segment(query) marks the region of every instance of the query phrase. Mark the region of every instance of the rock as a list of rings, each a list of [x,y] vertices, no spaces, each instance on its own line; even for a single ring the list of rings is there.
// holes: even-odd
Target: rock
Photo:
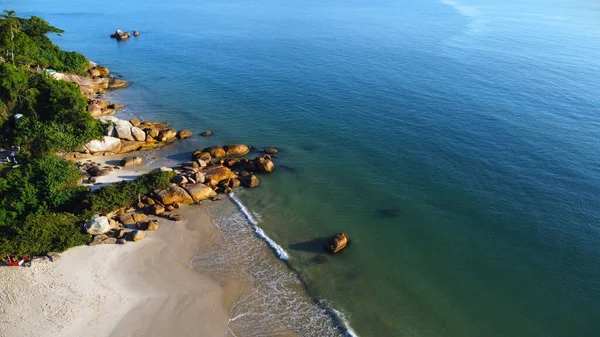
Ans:
[[[95,66],[94,68],[100,72],[100,76],[105,77],[109,76],[110,72],[109,71],[106,67],[100,66]]]
[[[91,220],[84,224],[84,228],[88,234],[97,235],[106,233],[111,230],[110,224],[108,218],[105,216],[100,216],[98,213],[91,218]]]
[[[152,205],[148,206],[148,213],[154,215],[160,215],[164,213],[165,211],[165,207],[162,207],[164,206],[157,204]]]
[[[111,230],[116,228],[120,227],[120,223],[119,223],[113,219],[109,219],[109,226]]]
[[[137,127],[141,124],[141,121],[140,120],[136,118],[133,118],[129,120],[129,123],[134,126]]]
[[[182,216],[178,214],[169,214],[167,218],[172,221],[182,221],[184,219],[183,216]]]
[[[126,157],[125,157],[121,160],[120,165],[124,167],[138,166],[142,165],[143,161],[144,160],[140,157],[134,156],[128,156]]]
[[[132,225],[137,223],[138,222],[143,221],[147,218],[146,215],[139,213],[122,213],[124,214],[119,215],[119,221],[125,225]]]
[[[188,138],[193,135],[192,131],[184,129],[185,130],[182,130],[178,131],[176,137],[179,139],[184,139]]]
[[[125,239],[121,238],[122,239],[117,239],[116,243],[122,245],[126,244],[127,241]]]
[[[231,179],[230,182],[229,187],[234,188],[236,188],[240,186],[241,184],[240,180],[238,179]],[[258,181],[257,184],[258,186]]]
[[[109,82],[108,87],[110,89],[124,88],[129,86],[129,83],[125,81],[121,80],[117,78],[113,77],[114,78],[111,78]]]
[[[228,168],[221,166],[212,166],[214,167],[209,167],[203,172],[206,178],[211,184],[216,185],[223,180],[236,178],[238,176]]]
[[[158,222],[157,220],[150,220],[147,224],[147,231],[154,231],[158,230],[159,227]]]
[[[333,253],[336,253],[343,249],[348,245],[349,241],[349,239],[345,233],[341,233],[334,236],[328,240],[326,244],[326,248]]]
[[[121,143],[121,148],[119,152],[120,153],[124,153],[138,151],[142,150],[146,144],[143,142],[128,140],[122,140]]]
[[[210,161],[212,158],[211,154],[208,152],[201,152],[197,158],[198,161],[204,161],[205,163]]]
[[[158,128],[154,127],[150,127],[145,129],[148,136],[154,138],[158,138],[160,131]]]
[[[179,185],[187,184],[188,183],[188,179],[184,176],[178,175],[172,178],[172,182]]]
[[[202,150],[202,152],[207,152],[210,154],[211,158],[221,158],[226,156],[226,152],[225,151],[222,147],[218,146],[211,146],[213,147],[209,147]],[[201,157],[200,159],[206,160],[205,159]]]
[[[134,36],[136,37],[140,35],[139,31],[135,30],[133,33],[133,37]]]
[[[189,194],[192,198],[194,202],[198,202],[212,197],[216,196],[216,192],[211,188],[207,186],[200,183],[196,183],[198,184],[190,184],[185,187],[185,188]]]
[[[118,138],[108,136],[104,136],[102,140],[93,140],[85,144],[85,146],[91,153],[106,152],[111,152],[115,153],[119,151],[121,147],[121,140]]]
[[[226,156],[243,156],[249,153],[250,151],[247,145],[243,144],[233,144],[229,145],[226,145],[223,147],[226,153]]]
[[[198,163],[199,167],[206,167],[207,165],[207,164],[204,160],[200,159],[197,159],[196,162]]]
[[[169,212],[173,211],[175,208],[173,205],[167,205],[165,208],[166,211]]]
[[[212,131],[208,130],[209,131],[206,131],[202,133],[201,134],[202,137],[207,137],[212,135]]]
[[[60,259],[61,255],[59,253],[53,252],[51,252],[46,255],[49,259],[51,262],[55,262]]]
[[[181,207],[179,203],[173,203],[172,205],[175,209],[179,209]]]
[[[232,168],[240,164],[240,160],[238,159],[228,159],[226,160],[225,160],[223,165],[226,167],[231,168]]]
[[[90,76],[94,78],[96,77],[100,77],[101,75],[100,71],[94,68],[93,68],[89,70]]]
[[[113,135],[121,139],[130,140],[135,140],[135,139],[132,133],[132,125],[130,122],[123,120],[113,120],[115,131],[114,130],[115,134]]]
[[[272,172],[275,168],[274,164],[271,160],[263,158],[259,158],[255,160],[254,161],[259,172],[264,172],[268,173]]]
[[[168,188],[158,192],[158,198],[161,203],[165,205],[176,203],[192,203],[193,201],[192,197],[183,188],[173,185]]]
[[[196,172],[194,175],[194,179],[196,182],[197,183],[204,183],[205,181],[205,175],[201,172]]]
[[[144,209],[145,207],[144,203],[140,202],[137,202],[136,204],[136,208],[139,209]]]
[[[115,244],[117,240],[116,238],[110,237],[105,234],[102,234],[94,236],[93,240],[90,244],[89,242],[89,246],[94,246],[104,244]]]
[[[134,213],[131,215],[134,222],[138,222],[143,221],[147,219],[147,216],[145,214],[139,213]]]
[[[110,171],[106,169],[101,169],[101,168],[97,166],[94,166],[89,169],[86,172],[92,177],[106,176],[106,175],[110,174]]]
[[[144,239],[146,235],[144,231],[137,230],[133,230],[135,231],[130,232],[127,238],[129,241],[133,241],[135,242],[140,241]]]
[[[239,181],[242,186],[249,188],[253,188],[259,185],[260,181],[257,177],[249,173],[244,171],[239,176]]]
[[[177,132],[174,130],[170,129],[166,129],[159,132],[158,138],[160,141],[167,142],[171,141],[175,139],[177,135]]]
[[[248,172],[258,172],[258,169],[255,162],[252,160],[242,160],[242,163],[241,161],[244,170]]]
[[[277,154],[279,152],[278,149],[271,147],[267,147],[269,148],[265,148],[264,151],[267,154]]]
[[[138,141],[142,141],[142,142],[146,140],[146,133],[141,129],[137,127],[133,126],[132,128],[131,126],[131,133],[134,140]]]
[[[172,172],[173,170],[172,168],[166,167],[160,167],[160,168],[155,170],[155,171],[166,172]]]
[[[124,229],[116,229],[118,230],[113,231],[113,237],[118,238],[122,238],[128,234],[130,232]]]

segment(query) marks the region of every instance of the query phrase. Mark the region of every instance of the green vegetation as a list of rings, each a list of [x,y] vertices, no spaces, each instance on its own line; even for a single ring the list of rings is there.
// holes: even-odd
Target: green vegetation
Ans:
[[[104,213],[128,206],[140,196],[158,188],[167,187],[173,173],[163,172],[149,174],[129,183],[121,183],[109,186],[92,193],[86,188],[81,186],[81,172],[74,164],[56,156],[55,152],[75,150],[89,140],[101,138],[103,126],[86,111],[87,101],[76,84],[53,79],[45,72],[36,73],[33,68],[50,68],[69,73],[85,74],[89,62],[81,53],[61,51],[46,35],[50,33],[60,34],[64,32],[36,16],[27,19],[17,17],[14,11],[5,11],[0,16],[0,147],[20,147],[18,154],[19,167],[0,166],[0,255],[9,254],[23,256],[39,255],[52,251],[62,251],[74,246],[90,242],[91,236],[81,232],[79,225],[96,213]]]
[[[5,10],[0,16],[0,56],[14,65],[38,66],[42,68],[50,68],[62,72],[81,74],[86,74],[86,72],[89,62],[84,56],[76,52],[67,52],[62,50],[51,41],[46,34],[53,33],[59,35],[65,31],[52,26],[47,22],[41,18],[33,16],[28,19],[17,17],[15,12],[10,10]]]

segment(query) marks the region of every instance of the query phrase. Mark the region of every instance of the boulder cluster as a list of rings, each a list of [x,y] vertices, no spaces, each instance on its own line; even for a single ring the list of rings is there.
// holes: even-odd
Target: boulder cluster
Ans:
[[[105,94],[107,90],[122,88],[129,86],[129,82],[111,76],[109,71],[106,67],[100,66],[90,62],[88,70],[89,76],[78,75],[74,74],[66,74],[57,72],[49,74],[55,79],[75,83],[79,86],[81,93],[86,96],[99,95]]]
[[[108,155],[146,150],[170,144],[176,140],[189,138],[193,133],[189,130],[184,129],[177,131],[169,128],[169,122],[159,122],[141,121],[135,118],[128,121],[111,116],[101,116],[97,119],[106,124],[105,136],[101,139],[90,141],[74,151],[64,155],[69,159],[80,159],[95,155]]]
[[[92,98],[88,98],[88,103],[87,110],[92,117],[96,117],[110,115],[114,114],[118,110],[123,108],[124,106],[120,104],[114,104],[109,101],[106,101]]]
[[[213,147],[194,152],[191,161],[183,163],[180,168],[175,169],[164,167],[157,170],[164,171],[175,171],[175,175],[170,186],[161,190],[156,190],[139,198],[130,208],[119,210],[113,214],[105,215],[95,214],[91,220],[83,224],[83,230],[94,236],[93,241],[89,245],[110,244],[123,244],[129,241],[139,241],[145,238],[146,232],[157,230],[159,226],[157,218],[161,217],[173,221],[179,221],[183,220],[182,215],[171,213],[185,204],[198,203],[205,200],[216,201],[218,193],[231,193],[233,189],[241,186],[251,188],[258,186],[259,180],[253,173],[246,171],[243,163],[270,163],[271,170],[258,170],[254,172],[272,172],[274,168],[271,156],[267,154],[250,160],[241,160],[232,157],[244,156],[250,152],[249,147],[243,144],[235,144],[221,147]],[[115,168],[107,167],[102,167],[96,163],[87,163],[80,166],[92,179],[97,176],[105,174]],[[222,152],[214,152],[216,148],[220,148],[226,153],[219,159],[210,159],[206,161],[198,158],[199,154],[212,151],[215,155]],[[139,165],[143,160],[139,157],[125,157],[121,163],[122,166]]]
[[[114,38],[120,41],[123,40],[127,39],[132,36],[132,35],[137,37],[138,36],[140,35],[139,31],[134,31],[133,34],[128,32],[124,32],[120,30],[117,30],[109,36],[112,38]]]

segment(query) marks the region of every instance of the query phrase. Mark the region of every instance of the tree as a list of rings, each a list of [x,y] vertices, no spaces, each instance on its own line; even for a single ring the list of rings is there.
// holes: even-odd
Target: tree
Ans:
[[[2,18],[3,28],[4,33],[8,36],[10,52],[12,60],[13,65],[15,64],[14,55],[14,39],[15,35],[18,31],[19,21],[14,10],[4,10],[2,15],[0,13],[0,18]]]

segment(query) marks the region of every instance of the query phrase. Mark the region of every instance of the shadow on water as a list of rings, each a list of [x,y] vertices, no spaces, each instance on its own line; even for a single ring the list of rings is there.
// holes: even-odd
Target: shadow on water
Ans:
[[[327,250],[325,248],[325,244],[330,237],[321,237],[306,241],[293,244],[289,245],[289,249],[295,250],[316,253],[327,253]]]

